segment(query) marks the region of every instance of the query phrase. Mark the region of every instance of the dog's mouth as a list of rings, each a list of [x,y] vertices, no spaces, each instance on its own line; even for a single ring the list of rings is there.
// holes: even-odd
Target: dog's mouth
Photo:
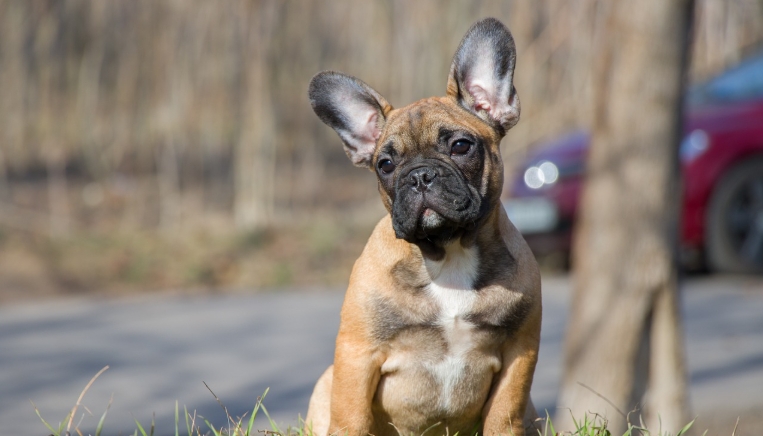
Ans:
[[[424,230],[434,230],[440,228],[448,222],[441,214],[430,208],[425,208],[421,215],[419,227]]]
[[[425,207],[419,215],[416,231],[416,236],[420,238],[425,238],[428,236],[438,236],[461,227],[461,223],[448,218],[444,215],[429,207]]]
[[[425,241],[436,246],[443,246],[460,237],[470,226],[458,223],[447,218],[442,214],[431,208],[426,207],[421,213],[412,237],[402,237],[410,242],[420,242]]]

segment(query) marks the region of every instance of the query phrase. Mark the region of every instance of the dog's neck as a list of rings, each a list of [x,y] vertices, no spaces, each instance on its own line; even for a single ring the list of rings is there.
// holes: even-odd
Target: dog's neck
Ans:
[[[473,289],[478,274],[479,260],[479,251],[476,246],[464,247],[457,241],[451,243],[442,249],[445,253],[442,258],[437,260],[424,257],[424,265],[432,283],[444,288],[458,290],[468,290]]]

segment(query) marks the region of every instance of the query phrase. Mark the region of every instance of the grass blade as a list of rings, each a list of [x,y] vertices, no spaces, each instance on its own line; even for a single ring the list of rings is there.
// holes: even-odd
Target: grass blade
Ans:
[[[175,410],[175,436],[179,436],[179,430],[178,426],[179,416],[179,407],[178,402],[176,399]]]
[[[186,426],[188,434],[188,436],[192,436],[192,432],[191,425],[189,421],[190,416],[189,415],[187,409],[187,408],[184,404],[184,409]]]
[[[71,429],[71,425],[74,417],[78,408],[81,404],[82,399],[83,399],[85,394],[98,377],[110,367],[106,364],[99,372],[95,374],[87,384],[80,394],[69,416],[69,419],[66,430],[68,434]]]
[[[222,432],[217,430],[206,418],[202,417],[201,417],[204,422],[205,422],[207,426],[212,432],[215,436],[221,436],[222,434]]]
[[[32,404],[37,415],[43,423],[51,432],[54,436],[60,436],[60,435],[63,430],[63,424],[59,427],[58,431],[51,426],[41,415],[40,411],[39,410],[34,403],[30,399],[30,403]],[[68,415],[64,418],[63,422],[65,422],[69,419]]]
[[[250,435],[258,412],[262,405],[263,400],[269,391],[269,386],[264,392],[258,399],[256,403],[252,413],[249,420],[247,430],[247,436]]]
[[[429,427],[420,434],[420,436],[424,436],[428,431],[433,429],[441,424],[443,422],[437,422]]]
[[[550,428],[550,433],[548,433],[547,430],[545,434],[544,432],[544,436],[549,434],[553,436],[557,434],[550,416],[547,410],[546,411],[546,424],[547,424],[546,428],[548,431]]]
[[[261,409],[262,409],[269,422],[273,432],[278,433],[282,433],[275,422],[272,420],[265,406],[261,404]]]
[[[138,420],[134,418],[135,423],[138,428],[135,432],[136,436],[137,434],[137,432],[140,431],[140,434],[143,436],[147,436],[147,434],[145,430]]]
[[[677,436],[681,436],[688,432],[689,430],[693,425],[696,420],[696,416],[695,418],[683,427],[676,435]]]
[[[113,396],[112,394],[106,408],[97,425],[95,433],[95,436],[100,436],[102,431],[106,416],[112,404],[113,400]]]

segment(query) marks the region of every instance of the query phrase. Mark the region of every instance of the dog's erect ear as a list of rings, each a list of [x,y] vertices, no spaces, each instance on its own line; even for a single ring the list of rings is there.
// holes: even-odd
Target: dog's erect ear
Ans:
[[[309,96],[313,108],[315,112],[323,122],[331,127],[338,133],[344,144],[344,150],[355,166],[370,167],[376,144],[385,122],[385,117],[392,108],[383,97],[365,83],[351,76],[331,71],[325,71],[316,75],[311,81],[309,88]]]
[[[513,78],[516,59],[516,50],[513,38],[508,29],[499,21],[493,18],[487,18],[474,24],[465,35],[453,59],[447,87],[447,94],[456,98],[460,105],[490,123],[499,125],[505,131],[512,127],[518,122],[520,113],[520,102],[513,84]]]

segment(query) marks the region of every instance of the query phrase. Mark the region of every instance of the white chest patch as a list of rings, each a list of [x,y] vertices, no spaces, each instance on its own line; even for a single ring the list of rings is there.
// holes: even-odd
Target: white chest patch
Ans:
[[[464,249],[459,246],[448,250],[444,259],[438,262],[426,261],[427,270],[432,278],[432,282],[426,291],[436,301],[439,308],[438,323],[442,326],[448,346],[448,351],[441,361],[430,365],[430,369],[441,385],[441,406],[447,410],[455,387],[461,379],[467,366],[466,355],[474,345],[472,338],[474,326],[463,318],[471,311],[477,293],[473,289],[478,272],[479,261],[476,249]]]
[[[426,268],[433,282],[428,287],[428,294],[437,302],[440,309],[440,321],[444,324],[452,323],[456,319],[468,313],[476,296],[473,288],[478,272],[479,259],[475,248],[465,249],[459,246],[447,251],[444,259],[440,261],[425,260]]]

